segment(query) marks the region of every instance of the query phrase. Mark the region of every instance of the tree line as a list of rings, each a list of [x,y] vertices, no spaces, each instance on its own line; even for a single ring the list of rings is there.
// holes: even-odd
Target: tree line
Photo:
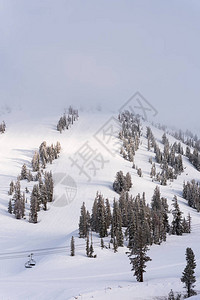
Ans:
[[[136,151],[138,150],[140,141],[141,129],[140,121],[139,117],[128,111],[126,111],[118,115],[119,122],[121,123],[121,130],[119,133],[119,138],[122,142],[122,145],[120,153],[122,154],[123,158],[129,161],[134,163],[134,156]]]
[[[85,203],[82,204],[81,209],[81,213],[79,223],[79,238],[87,238],[90,231],[97,232],[100,238],[110,237],[110,244],[112,245],[115,253],[119,247],[123,247],[126,243],[129,249],[128,253],[134,273],[138,281],[143,281],[143,274],[145,271],[146,263],[149,259],[146,253],[152,244],[156,244],[160,245],[164,240],[166,242],[167,234],[178,235],[191,232],[191,218],[188,214],[187,218],[183,218],[183,214],[180,210],[176,195],[174,197],[172,207],[172,221],[170,225],[169,220],[169,210],[166,198],[161,197],[159,187],[157,186],[154,191],[154,193],[151,201],[151,205],[146,204],[145,194],[132,197],[128,192],[124,191],[120,194],[119,200],[113,199],[112,209],[108,199],[104,199],[103,195],[97,192],[92,208],[91,214],[86,208]]]
[[[47,211],[47,202],[53,202],[53,186],[54,188],[52,174],[51,172],[45,172],[43,178],[42,175],[39,179],[39,183],[34,185],[30,197],[30,203],[29,210],[30,208],[29,219],[29,223],[37,223],[38,219],[38,212],[41,210]],[[24,192],[21,191],[21,186],[19,179],[14,185],[13,180],[10,185],[9,195],[13,196],[9,201],[8,208],[8,212],[15,215],[16,219],[21,219],[25,217],[25,208],[27,201],[26,194],[30,193],[28,189]]]
[[[55,145],[47,146],[47,143],[44,141],[40,146],[38,151],[35,152],[33,158],[31,162],[32,167],[32,171],[27,169],[26,163],[22,165],[21,173],[18,177],[16,183],[12,180],[9,187],[8,195],[12,196],[8,204],[8,212],[15,215],[16,219],[20,219],[25,218],[25,207],[29,208],[30,212],[29,215],[29,222],[33,223],[37,223],[38,219],[38,213],[41,209],[47,211],[47,203],[53,201],[53,188],[54,186],[52,172],[44,172],[47,163],[52,163],[53,160],[58,158],[61,148],[59,141]],[[20,180],[26,180],[29,182],[34,181],[39,183],[35,184],[34,185],[31,192],[26,187],[24,192],[21,192],[21,187]],[[30,192],[30,204],[28,207],[27,201],[27,197]]]
[[[184,180],[183,186],[183,190],[182,192],[183,198],[187,200],[189,206],[195,209],[199,212],[200,212],[200,186],[199,182],[197,182],[193,179],[190,183],[188,180],[186,184]]]
[[[57,124],[57,132],[58,130],[61,134],[62,132],[62,131],[66,129],[68,130],[71,125],[73,125],[76,120],[78,120],[79,114],[78,115],[78,111],[77,109],[73,109],[72,106],[70,106],[67,113],[65,112],[60,118]]]
[[[160,164],[162,171],[157,173],[156,170],[155,164],[152,164],[152,161],[150,161],[152,165],[150,175],[152,178],[152,180],[155,180],[161,183],[161,185],[167,185],[167,180],[172,180],[177,179],[177,176],[181,174],[183,171],[183,165],[182,158],[183,150],[180,143],[178,145],[176,142],[172,145],[170,145],[168,140],[165,133],[164,135],[163,133],[162,140],[163,145],[164,143],[164,148],[163,153],[160,149],[157,143],[150,127],[147,127],[148,151],[152,148],[154,149],[155,156],[156,162]]]

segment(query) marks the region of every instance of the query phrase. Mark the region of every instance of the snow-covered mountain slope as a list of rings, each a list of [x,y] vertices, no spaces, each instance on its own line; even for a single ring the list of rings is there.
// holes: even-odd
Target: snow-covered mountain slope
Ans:
[[[191,247],[195,253],[197,264],[196,272],[197,280],[196,290],[200,290],[200,254],[199,250],[200,242],[200,214],[188,206],[181,193],[184,180],[200,180],[200,174],[190,163],[187,158],[183,156],[184,172],[173,182],[168,182],[168,186],[159,186],[163,197],[167,197],[169,206],[171,206],[173,196],[177,194],[179,205],[185,216],[190,212],[192,219],[192,233],[181,236],[169,236],[166,241],[160,245],[154,245],[150,248],[149,255],[152,259],[147,266],[144,283],[137,283],[134,277],[126,254],[127,248],[120,248],[116,254],[110,249],[101,250],[98,235],[94,236],[94,248],[98,259],[90,259],[85,256],[85,241],[78,238],[78,225],[81,205],[84,201],[90,211],[97,191],[101,193],[111,201],[119,196],[111,189],[117,171],[130,172],[132,178],[133,186],[130,193],[134,196],[145,191],[147,200],[149,204],[157,183],[152,181],[149,175],[151,168],[148,158],[156,156],[152,151],[147,151],[146,126],[150,126],[147,122],[143,122],[143,132],[140,147],[135,156],[135,163],[143,172],[143,177],[139,177],[136,170],[132,168],[132,163],[124,160],[118,152],[113,152],[120,147],[117,146],[106,149],[107,144],[101,135],[103,128],[109,124],[117,125],[112,115],[100,112],[80,112],[80,118],[72,127],[61,134],[56,130],[56,125],[60,115],[56,112],[46,116],[32,116],[21,111],[3,117],[7,125],[6,133],[0,136],[0,250],[1,267],[0,272],[0,299],[40,299],[44,300],[57,299],[99,299],[150,299],[167,295],[172,288],[175,292],[183,291],[183,285],[179,279],[185,266],[185,247]],[[52,170],[55,182],[55,202],[48,205],[49,210],[45,212],[39,212],[39,221],[36,225],[29,223],[27,219],[23,220],[16,220],[13,215],[7,214],[7,207],[9,198],[8,193],[10,181],[15,179],[20,173],[24,162],[31,169],[31,159],[35,151],[44,140],[49,144],[60,141],[62,149],[59,159],[53,161],[52,165],[47,165],[47,170]],[[98,169],[96,173],[91,170],[92,165],[88,166],[87,174],[81,173],[79,168],[71,163],[75,153],[84,149],[87,142],[94,156],[103,159],[104,163],[96,161]],[[69,197],[68,206],[60,198],[65,191],[59,186],[60,176],[73,180],[74,184],[73,197]],[[35,253],[36,267],[29,269],[25,269],[24,264],[30,251]],[[152,126],[152,130],[158,144],[162,148],[161,139],[163,132]],[[70,241],[72,234],[75,238],[76,252],[75,258],[70,256]],[[10,259],[5,259],[4,253],[8,254],[14,252],[21,252],[11,255]],[[168,136],[170,144],[176,140],[172,137]],[[23,181],[22,186],[33,185]],[[55,247],[66,247],[56,251]],[[50,252],[47,248],[53,248]]]

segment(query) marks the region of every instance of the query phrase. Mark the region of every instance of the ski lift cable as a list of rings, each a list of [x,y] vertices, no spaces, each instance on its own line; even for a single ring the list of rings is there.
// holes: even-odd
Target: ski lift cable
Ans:
[[[25,255],[33,253],[32,254],[35,256],[43,256],[57,254],[66,253],[66,250],[69,250],[70,246],[64,246],[62,247],[55,247],[49,248],[35,249],[22,251],[14,252],[0,253],[0,260],[24,258]],[[82,250],[85,249],[85,244],[80,244],[76,246],[77,251],[78,250]],[[93,242],[93,244],[100,244],[97,242]]]

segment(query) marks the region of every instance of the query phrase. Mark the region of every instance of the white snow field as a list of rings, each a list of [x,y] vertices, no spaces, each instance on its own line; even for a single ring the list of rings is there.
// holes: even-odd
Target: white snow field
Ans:
[[[112,188],[116,172],[120,170],[131,173],[133,186],[130,192],[134,196],[141,192],[146,192],[146,200],[150,203],[156,183],[151,181],[150,174],[151,166],[148,159],[155,154],[151,151],[147,151],[146,126],[150,124],[144,122],[140,148],[136,153],[135,164],[142,169],[144,176],[140,178],[132,167],[132,163],[124,160],[118,152],[114,156],[94,138],[94,134],[112,117],[111,113],[88,111],[79,112],[79,120],[69,129],[60,134],[56,129],[56,124],[62,113],[55,111],[48,114],[38,116],[22,110],[10,113],[0,117],[5,120],[7,127],[6,133],[0,136],[0,296],[0,300],[30,300],[105,299],[147,300],[152,299],[165,299],[172,288],[174,292],[184,292],[183,285],[180,280],[185,264],[185,251],[187,247],[191,247],[195,254],[197,264],[196,273],[196,291],[200,293],[200,214],[188,206],[186,202],[181,196],[183,181],[192,179],[200,180],[200,174],[190,163],[187,158],[183,156],[183,161],[185,169],[178,179],[166,186],[159,186],[163,197],[167,197],[169,206],[174,195],[178,195],[178,203],[185,216],[190,212],[192,219],[192,233],[181,236],[168,236],[167,241],[159,245],[153,245],[148,253],[152,260],[147,265],[143,283],[138,283],[133,275],[126,252],[127,248],[119,248],[117,254],[111,249],[101,249],[100,240],[97,235],[93,236],[96,259],[87,258],[85,254],[85,239],[78,239],[78,225],[81,205],[84,201],[88,210],[90,211],[97,191],[108,197],[111,203],[114,197],[119,198]],[[49,144],[60,141],[62,149],[59,159],[53,161],[52,165],[47,165],[47,170],[52,170],[55,180],[55,198],[54,203],[48,204],[48,212],[39,212],[39,221],[36,225],[28,223],[28,210],[25,220],[16,220],[13,215],[8,214],[7,207],[9,198],[8,193],[10,181],[15,180],[20,173],[23,162],[31,169],[31,159],[35,151],[44,140]],[[92,180],[88,181],[87,175],[81,174],[77,166],[72,166],[71,158],[86,142],[97,154],[101,154],[106,161],[104,165],[99,165],[95,175],[89,171]],[[70,176],[74,181],[77,187],[69,203],[59,202],[60,197],[64,191],[58,181],[62,175]],[[36,266],[27,270],[24,265],[28,258],[26,257],[33,251]],[[161,139],[164,131],[151,127],[158,143],[162,148]],[[75,258],[70,256],[70,242],[72,234],[75,238],[76,252]],[[22,181],[22,187],[32,187],[33,183]],[[176,140],[168,136],[170,143]],[[200,299],[198,295],[192,299]],[[55,247],[63,247],[56,250]]]

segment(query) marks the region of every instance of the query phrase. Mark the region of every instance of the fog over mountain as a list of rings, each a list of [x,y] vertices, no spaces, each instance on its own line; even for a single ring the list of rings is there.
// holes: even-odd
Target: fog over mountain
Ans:
[[[138,90],[158,111],[157,119],[162,122],[195,129],[200,133],[200,127],[198,123],[200,107],[199,97],[200,93],[200,45],[199,41],[200,23],[199,15],[200,11],[200,4],[198,0],[176,0],[162,1],[158,0],[104,1],[56,1],[46,0],[26,1],[0,0],[0,34],[1,38],[0,53],[0,109],[6,105],[17,108],[25,106],[34,110],[49,108],[47,110],[61,109],[69,103],[87,108],[94,107],[116,111]]]

